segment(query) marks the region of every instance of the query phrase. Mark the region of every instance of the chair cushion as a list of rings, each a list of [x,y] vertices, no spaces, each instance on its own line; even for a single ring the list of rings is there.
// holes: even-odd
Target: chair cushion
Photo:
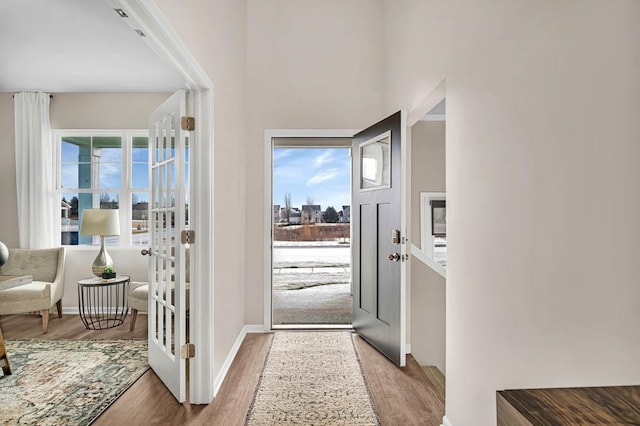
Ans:
[[[132,298],[143,300],[146,302],[148,298],[148,283],[144,282],[132,282],[128,295],[131,299]]]
[[[54,282],[57,273],[59,248],[52,248],[50,249],[10,249],[10,253],[8,261],[0,268],[0,275],[32,275],[34,281]]]
[[[144,282],[131,282],[130,287],[128,293],[128,304],[131,309],[137,309],[135,310],[146,312],[148,308],[148,283]]]

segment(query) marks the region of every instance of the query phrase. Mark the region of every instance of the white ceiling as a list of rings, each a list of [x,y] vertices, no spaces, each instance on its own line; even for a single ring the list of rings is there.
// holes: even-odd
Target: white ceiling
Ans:
[[[27,90],[38,90],[51,92],[142,91],[171,91],[183,87],[183,83],[174,70],[151,50],[140,36],[133,31],[105,0],[0,0],[0,92]]]

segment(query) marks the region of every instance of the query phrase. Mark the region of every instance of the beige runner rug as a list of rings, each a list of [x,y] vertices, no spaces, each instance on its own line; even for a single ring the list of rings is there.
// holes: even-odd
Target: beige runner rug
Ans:
[[[350,332],[276,332],[263,371],[252,405],[247,416],[247,425],[273,425],[296,424],[319,425],[378,425],[379,421],[369,394],[355,350]]]

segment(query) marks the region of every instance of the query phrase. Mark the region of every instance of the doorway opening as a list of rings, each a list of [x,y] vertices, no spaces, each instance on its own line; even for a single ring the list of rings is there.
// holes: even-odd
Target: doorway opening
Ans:
[[[410,150],[411,246],[412,260],[410,270],[411,278],[410,301],[410,342],[412,355],[434,383],[443,398],[445,393],[446,351],[446,271],[447,267],[446,176],[446,95],[443,82],[415,109],[409,122]]]
[[[352,328],[351,243],[350,209],[351,201],[351,138],[272,138],[272,176],[271,189],[272,211],[270,228],[272,237],[271,252],[271,329],[299,328]]]

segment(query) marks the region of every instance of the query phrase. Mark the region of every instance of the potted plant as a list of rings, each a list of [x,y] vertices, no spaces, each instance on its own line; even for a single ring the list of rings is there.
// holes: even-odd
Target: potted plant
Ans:
[[[111,266],[106,266],[104,270],[101,276],[102,276],[103,279],[112,279],[116,277],[116,274],[114,268]]]

